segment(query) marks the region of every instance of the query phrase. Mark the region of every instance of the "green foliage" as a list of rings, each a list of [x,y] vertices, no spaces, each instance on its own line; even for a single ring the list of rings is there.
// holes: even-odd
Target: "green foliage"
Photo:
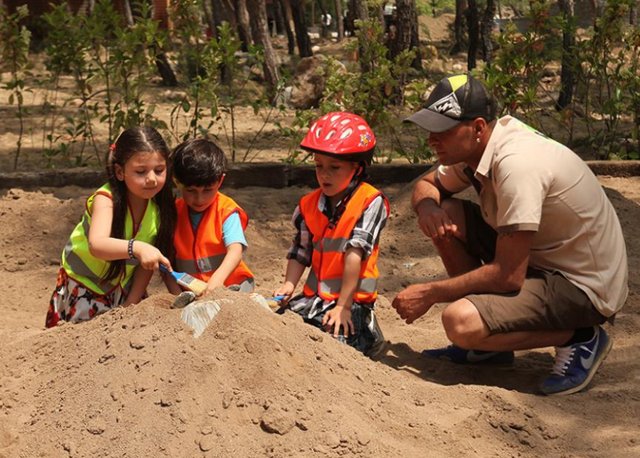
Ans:
[[[112,142],[119,131],[132,125],[149,124],[168,131],[178,141],[193,136],[209,136],[217,126],[220,138],[226,141],[232,160],[253,160],[260,152],[256,145],[267,123],[274,122],[282,135],[292,140],[287,161],[297,163],[308,157],[296,149],[310,122],[328,111],[349,110],[366,118],[379,139],[377,162],[401,157],[413,163],[431,159],[423,131],[413,142],[399,122],[410,111],[418,110],[431,83],[409,67],[415,54],[407,51],[391,60],[378,18],[359,24],[355,39],[349,39],[348,51],[358,56],[358,65],[344,65],[329,57],[324,69],[325,89],[317,109],[298,112],[292,125],[284,125],[277,115],[286,108],[270,103],[264,90],[256,87],[254,75],[265,60],[261,47],[253,47],[243,54],[236,34],[226,23],[210,37],[204,15],[204,0],[187,0],[173,3],[172,18],[175,25],[171,37],[150,16],[148,1],[135,4],[136,22],[128,25],[109,0],[97,0],[90,15],[72,15],[65,4],[57,5],[46,16],[46,80],[30,74],[28,54],[30,35],[19,23],[28,14],[25,7],[10,15],[0,8],[0,48],[5,78],[1,86],[9,92],[9,103],[15,106],[20,133],[13,167],[17,167],[24,134],[24,97],[31,83],[48,86],[41,109],[45,117],[41,132],[43,155],[49,164],[84,165],[101,161],[102,144]],[[570,140],[598,153],[601,158],[637,158],[640,154],[640,30],[625,24],[634,0],[610,0],[592,28],[582,31],[569,59],[576,83],[572,105],[558,113],[553,109],[559,86],[552,74],[562,56],[561,33],[576,34],[576,25],[550,13],[551,2],[536,0],[532,2],[515,1],[505,5],[527,12],[530,24],[525,33],[508,24],[496,40],[496,52],[490,66],[485,67],[483,76],[508,113],[517,115],[546,134],[558,136],[558,126],[563,126]],[[181,87],[174,91],[175,106],[168,120],[157,119],[149,92],[155,71],[155,57],[161,50],[176,62]],[[250,105],[263,122],[245,151],[239,153],[236,138],[238,106]],[[422,0],[416,3],[430,14],[432,9],[454,8],[453,0]],[[573,139],[576,124],[584,125],[589,135],[584,139]],[[98,140],[95,133],[97,124],[106,124],[109,138]],[[282,78],[275,99],[282,103],[281,93],[287,80]],[[382,0],[367,2],[373,11],[382,6]],[[72,81],[71,92],[62,91],[64,81]]]
[[[584,101],[590,147],[597,152],[598,158],[605,159],[613,157],[622,159],[637,158],[640,151],[638,140],[638,121],[640,117],[640,76],[638,63],[639,59],[640,33],[637,28],[627,27],[626,20],[629,16],[629,9],[635,2],[628,0],[612,0],[606,3],[603,13],[597,20],[591,36],[578,44],[577,51],[579,64],[576,69],[579,75],[578,88]],[[621,135],[621,124],[624,118],[634,126],[630,135]]]
[[[201,0],[187,0],[176,3],[172,17],[175,25],[174,30],[177,34],[174,38],[180,45],[181,50],[178,56],[179,69],[189,82],[184,95],[172,109],[170,125],[173,134],[180,142],[195,135],[206,135],[212,127],[218,111],[218,101],[217,92],[219,67],[222,61],[220,50],[215,39],[208,39],[203,31]],[[188,129],[180,134],[181,127],[180,121],[181,116],[186,118]]]
[[[514,23],[507,24],[502,34],[497,37],[498,48],[491,65],[485,69],[486,80],[488,85],[503,104],[503,109],[510,114],[521,113],[527,122],[539,130],[544,131],[544,127],[540,121],[540,116],[555,116],[554,112],[544,107],[541,103],[543,93],[547,99],[551,96],[546,87],[542,84],[545,66],[552,60],[559,59],[561,50],[559,17],[550,15],[550,3],[537,1],[532,3],[528,18],[531,23],[525,32],[519,33]]]
[[[262,47],[250,46],[248,54],[242,55],[240,42],[234,30],[226,22],[217,29],[215,36],[206,36],[204,22],[202,0],[190,0],[182,2],[177,2],[172,12],[175,35],[171,38],[181,47],[178,56],[179,70],[186,85],[184,94],[172,109],[170,123],[172,135],[180,141],[195,135],[209,136],[214,125],[220,122],[232,161],[239,159],[236,136],[236,109],[239,104],[246,103],[246,87],[250,80],[251,72],[257,67],[261,66],[264,60]],[[249,102],[257,116],[264,108],[268,110],[262,126],[240,158],[243,161],[251,160],[257,153],[251,151],[258,137],[276,109],[268,101],[265,94],[261,96],[253,97]]]
[[[70,73],[73,77],[75,85],[75,94],[63,102],[63,110],[67,108],[74,109],[77,104],[76,100],[80,99],[79,116],[64,115],[66,126],[58,126],[56,118],[52,117],[49,129],[45,134],[47,144],[43,145],[44,155],[50,163],[55,157],[60,156],[74,165],[80,165],[84,163],[83,153],[87,141],[92,138],[91,119],[96,116],[97,106],[89,104],[92,92],[91,82],[98,71],[87,58],[86,54],[88,49],[86,23],[86,18],[71,14],[65,5],[57,5],[51,12],[44,16],[48,31],[48,38],[45,50],[47,57],[45,61],[57,89],[59,79],[61,75]],[[77,154],[73,159],[70,155],[77,150]],[[58,129],[63,129],[61,134]]]
[[[152,51],[162,44],[165,37],[159,29],[156,21],[152,20],[149,8],[144,2],[139,5],[140,15],[133,25],[127,25],[109,0],[98,0],[92,13],[86,16],[72,14],[64,4],[56,6],[44,18],[49,32],[46,49],[47,56],[46,65],[56,83],[60,75],[70,73],[73,77],[75,85],[74,95],[64,102],[63,109],[78,106],[79,116],[63,116],[66,124],[62,129],[63,134],[56,134],[59,127],[53,118],[45,138],[48,144],[44,148],[45,156],[50,159],[59,155],[74,165],[86,165],[84,152],[88,143],[92,146],[97,163],[101,163],[101,154],[94,133],[95,122],[108,123],[108,143],[113,142],[118,132],[129,127],[144,124],[164,127],[165,123],[153,117],[154,106],[146,104],[144,97],[148,81],[154,70],[154,56]],[[99,82],[104,88],[95,90]]]
[[[583,32],[565,61],[575,78],[574,102],[560,113],[555,112],[553,102],[559,88],[545,83],[545,68],[549,63],[560,61],[562,55],[561,32],[575,37],[577,28],[574,22],[550,14],[548,2],[532,2],[528,17],[531,23],[527,31],[520,33],[511,25],[507,25],[503,33],[497,37],[498,47],[492,66],[485,69],[487,82],[502,103],[506,112],[519,115],[533,126],[551,136],[562,126],[566,129],[570,143],[590,151],[595,151],[598,158],[635,158],[639,156],[640,85],[639,58],[640,32],[626,23],[633,0],[612,0],[607,2],[601,16],[597,17],[593,27]],[[575,122],[580,122],[586,127],[587,139],[573,139]],[[554,120],[552,129],[547,129],[549,119]]]
[[[0,53],[3,65],[9,66],[10,80],[2,83],[2,88],[11,92],[7,100],[10,105],[16,104],[19,129],[16,152],[14,158],[14,170],[17,169],[24,133],[24,117],[26,113],[24,105],[25,78],[29,76],[29,63],[28,56],[30,40],[30,33],[25,27],[20,25],[21,20],[28,16],[28,6],[21,6],[17,8],[15,13],[9,15],[4,6],[0,4]]]
[[[356,40],[347,45],[351,52],[358,52],[360,69],[356,71],[348,71],[334,59],[328,59],[326,70],[326,83],[318,111],[308,111],[298,112],[292,130],[281,132],[298,145],[302,135],[300,130],[308,127],[310,121],[322,114],[334,111],[350,111],[365,118],[379,138],[390,138],[389,144],[385,145],[379,141],[378,156],[382,150],[389,161],[396,154],[404,157],[413,162],[417,160],[413,151],[408,152],[403,146],[398,132],[401,128],[400,123],[399,109],[404,103],[405,89],[407,77],[411,70],[410,65],[415,55],[415,51],[404,51],[392,61],[388,56],[388,50],[384,44],[384,34],[381,23],[375,19],[358,23]],[[301,156],[295,149],[287,160],[294,163]]]

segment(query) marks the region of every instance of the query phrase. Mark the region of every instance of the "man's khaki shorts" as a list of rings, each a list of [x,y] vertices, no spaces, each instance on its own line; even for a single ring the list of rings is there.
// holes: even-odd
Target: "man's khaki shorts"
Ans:
[[[520,291],[507,294],[473,294],[466,297],[477,309],[491,334],[521,331],[546,330],[569,330],[592,326],[603,323],[608,319],[599,313],[585,293],[559,273],[546,272],[529,268],[523,285]],[[468,252],[475,254],[484,262],[489,262],[493,259],[495,251],[496,233],[482,218],[478,205],[463,200],[466,227]]]

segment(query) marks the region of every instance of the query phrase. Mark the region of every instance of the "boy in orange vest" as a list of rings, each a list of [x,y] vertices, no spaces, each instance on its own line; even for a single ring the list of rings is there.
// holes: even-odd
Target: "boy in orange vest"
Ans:
[[[364,119],[351,113],[335,112],[324,115],[313,124],[300,146],[314,155],[318,189],[302,197],[294,213],[292,220],[297,232],[287,256],[288,262],[284,284],[275,292],[275,296],[284,296],[283,302],[293,311],[301,315],[306,322],[332,333],[334,337],[369,356],[374,356],[382,350],[384,339],[373,311],[377,295],[379,238],[389,212],[389,200],[378,190],[364,181],[366,165],[371,162],[376,141],[374,134]],[[291,297],[306,267],[311,267],[301,295]]]
[[[255,288],[253,274],[242,260],[244,249],[248,246],[244,233],[248,223],[248,216],[236,202],[218,191],[225,177],[227,162],[224,153],[216,143],[206,139],[190,139],[178,145],[174,151],[173,164],[174,179],[182,197],[176,200],[177,219],[174,240],[176,255],[174,269],[207,282],[207,288],[201,295],[207,295],[216,288],[224,286],[243,292],[251,292]],[[169,276],[165,276],[165,281],[170,292],[177,294],[181,292],[180,286]]]

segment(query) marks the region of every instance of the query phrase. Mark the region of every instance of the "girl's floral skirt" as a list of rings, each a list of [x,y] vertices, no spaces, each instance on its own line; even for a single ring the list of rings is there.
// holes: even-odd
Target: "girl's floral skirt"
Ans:
[[[45,326],[49,328],[57,325],[60,320],[71,322],[78,322],[88,320],[99,314],[103,313],[113,308],[121,305],[125,298],[122,289],[118,287],[111,292],[104,295],[98,294],[92,291],[68,276],[64,269],[60,268],[57,279],[56,286],[51,298],[46,318]]]

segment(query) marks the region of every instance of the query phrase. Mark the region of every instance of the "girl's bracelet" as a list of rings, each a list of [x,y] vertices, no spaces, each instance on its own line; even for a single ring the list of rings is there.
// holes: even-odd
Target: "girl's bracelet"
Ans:
[[[133,246],[135,239],[130,239],[128,242],[128,253],[129,259],[133,259],[132,260],[136,259],[134,255]]]

